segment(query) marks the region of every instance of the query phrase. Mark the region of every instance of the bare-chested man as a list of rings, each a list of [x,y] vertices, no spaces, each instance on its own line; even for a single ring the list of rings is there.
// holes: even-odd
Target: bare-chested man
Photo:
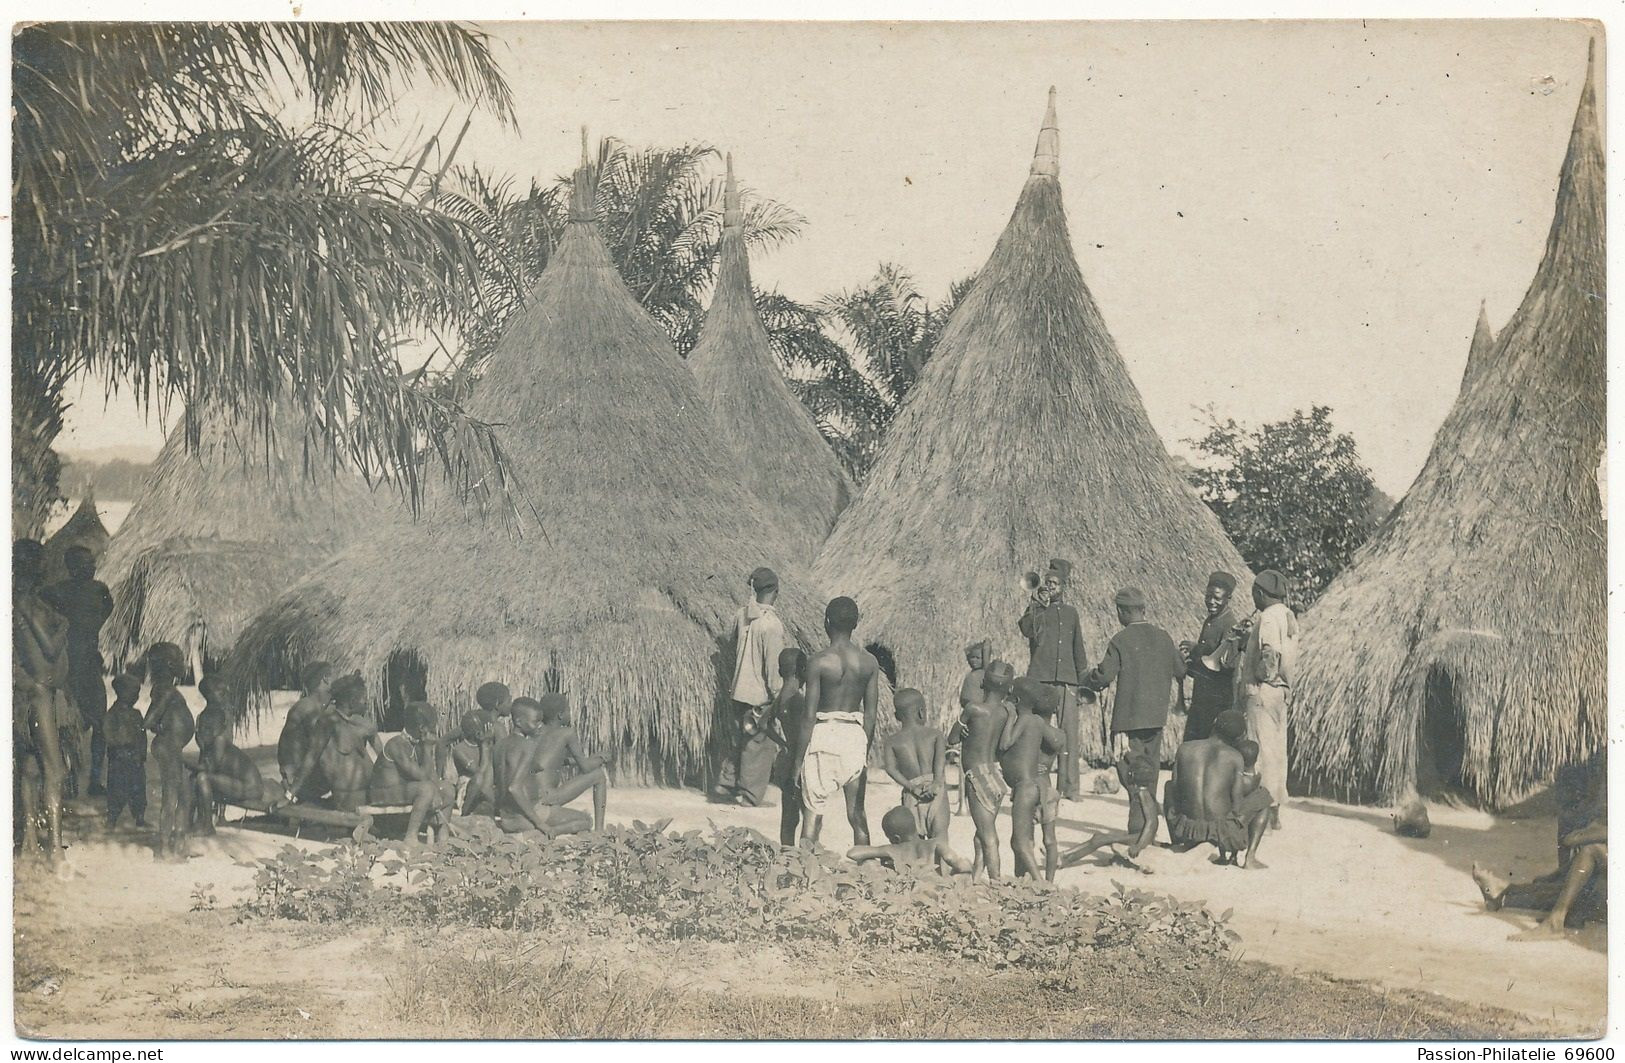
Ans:
[[[68,696],[78,713],[79,728],[75,734],[79,747],[71,752],[74,796],[97,796],[105,792],[101,783],[105,753],[103,723],[107,706],[102,663],[98,645],[99,634],[114,606],[108,587],[95,578],[95,556],[83,545],[69,546],[63,558],[68,577],[43,589],[40,596],[67,620]]]
[[[858,606],[850,597],[838,597],[827,603],[824,628],[831,644],[809,660],[802,739],[798,757],[803,800],[807,813],[802,825],[802,844],[812,846],[818,842],[825,814],[833,811],[836,794],[842,794],[856,845],[865,846],[870,839],[864,806],[867,757],[876,726],[879,689],[879,666],[875,657],[852,640],[859,618]]]
[[[455,800],[455,787],[439,780],[435,772],[435,750],[431,732],[437,722],[437,715],[427,702],[412,702],[405,707],[405,730],[389,740],[373,766],[368,788],[369,803],[377,806],[412,805],[405,836],[408,845],[415,844],[427,819],[433,832],[444,824],[444,816]]]
[[[199,714],[195,737],[202,754],[193,780],[192,813],[193,828],[204,834],[214,834],[217,805],[225,803],[261,802],[265,797],[262,777],[252,758],[231,742],[231,729],[223,715],[211,717],[205,712]]]
[[[1168,783],[1164,804],[1173,850],[1180,853],[1210,842],[1221,852],[1218,861],[1225,861],[1224,853],[1245,853],[1236,865],[1257,870],[1266,867],[1257,858],[1257,849],[1266,828],[1271,801],[1269,791],[1261,786],[1250,788],[1245,758],[1235,745],[1246,737],[1247,720],[1241,711],[1232,708],[1215,718],[1211,738],[1182,743],[1176,754],[1173,777]]]
[[[898,691],[894,697],[894,714],[901,728],[886,740],[883,751],[883,764],[886,771],[902,788],[902,807],[910,809],[915,816],[919,837],[937,838],[946,834],[950,820],[945,773],[947,743],[943,732],[925,723],[926,703],[918,689],[906,688]]]
[[[330,708],[331,702],[332,667],[327,661],[314,661],[306,664],[300,673],[301,696],[288,711],[277,747],[278,762],[282,783],[287,787],[305,757],[312,740],[312,728],[316,719]],[[302,794],[294,793],[295,799],[318,799],[322,793]]]
[[[1007,661],[992,661],[985,670],[981,697],[965,706],[956,729],[962,741],[963,787],[968,808],[975,826],[974,861],[978,872],[985,870],[990,878],[999,878],[1000,860],[996,818],[1008,790],[998,762],[999,756],[1013,739],[1016,717],[1009,701],[1015,676],[1013,668]]]
[[[586,755],[574,728],[566,724],[543,725],[544,704],[524,697],[513,700],[510,716],[515,732],[497,744],[494,766],[498,803],[498,823],[507,833],[523,833],[534,830],[550,836],[603,828],[609,779],[603,759]],[[591,789],[594,809],[590,819],[584,812],[566,807],[568,802]],[[557,720],[568,709],[560,693],[546,696],[548,716]],[[560,781],[561,768],[573,759],[579,772],[567,781]]]
[[[333,708],[317,716],[310,725],[310,741],[304,756],[287,784],[287,795],[290,800],[331,792],[333,808],[352,813],[367,801],[372,762],[368,755],[369,745],[381,756],[382,746],[375,726],[368,715],[364,682],[357,673],[339,678],[332,685]]]
[[[159,803],[156,854],[160,859],[185,860],[184,836],[187,820],[187,783],[182,752],[194,737],[195,725],[190,708],[176,687],[187,666],[182,651],[174,643],[160,642],[149,648],[146,659],[150,686],[146,726],[154,735],[150,752],[158,773]]]
[[[39,852],[39,820],[44,817],[47,858],[54,863],[61,857],[61,799],[65,769],[58,717],[73,710],[66,698],[69,670],[66,647],[67,623],[39,595],[43,574],[43,546],[35,540],[20,540],[13,544],[13,744],[15,768],[21,781],[21,801],[24,824],[23,853],[31,855]]]
[[[882,846],[855,846],[848,851],[847,858],[858,863],[877,860],[897,871],[937,872],[944,875],[953,873],[966,874],[972,871],[973,864],[952,851],[946,838],[924,838],[919,835],[912,810],[898,805],[882,817],[882,829],[890,844]]]
[[[1001,772],[1011,791],[1012,849],[1015,876],[1037,878],[1037,863],[1033,845],[1033,823],[1041,825],[1045,847],[1045,879],[1053,883],[1059,856],[1056,834],[1059,796],[1050,781],[1050,769],[1058,755],[1066,748],[1064,731],[1050,723],[1060,706],[1060,694],[1049,686],[1026,676],[1013,682],[1017,713],[1008,748],[1002,750],[999,759]]]

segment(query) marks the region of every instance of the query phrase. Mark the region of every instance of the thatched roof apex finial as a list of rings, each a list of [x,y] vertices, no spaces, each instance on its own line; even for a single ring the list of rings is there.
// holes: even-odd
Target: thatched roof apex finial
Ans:
[[[1039,135],[1031,168],[1031,175],[1059,178],[1059,134],[1056,115],[1056,89],[1052,85],[1049,89],[1047,107]]]
[[[725,157],[724,212],[724,227],[736,229],[741,228],[742,222],[738,190],[734,172],[731,151]]]
[[[581,161],[573,177],[570,217],[571,221],[593,221],[596,217],[594,205],[593,186],[588,148],[588,133],[585,124],[581,130]]]

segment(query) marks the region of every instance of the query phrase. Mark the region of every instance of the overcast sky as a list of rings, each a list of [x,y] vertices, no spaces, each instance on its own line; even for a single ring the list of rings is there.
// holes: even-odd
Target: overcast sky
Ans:
[[[518,130],[478,116],[457,159],[525,179],[564,173],[579,155],[580,126],[639,146],[701,141],[732,151],[741,181],[806,216],[804,235],[753,262],[757,282],[805,301],[867,280],[882,260],[911,270],[930,299],[982,265],[1010,214],[1030,160],[1048,85],[1058,87],[1063,189],[1079,263],[1157,428],[1175,451],[1199,430],[1197,406],[1252,423],[1328,404],[1386,491],[1397,496],[1409,486],[1454,398],[1481,298],[1498,329],[1516,307],[1536,268],[1550,221],[1556,178],[1584,73],[1588,26],[1576,22],[1489,20],[1449,22],[1140,22],[1041,24],[491,24],[498,55],[516,92]],[[69,451],[113,444],[159,444],[163,430],[121,402],[103,412],[99,385],[81,396],[61,445]],[[415,93],[404,124],[438,127],[450,101]]]

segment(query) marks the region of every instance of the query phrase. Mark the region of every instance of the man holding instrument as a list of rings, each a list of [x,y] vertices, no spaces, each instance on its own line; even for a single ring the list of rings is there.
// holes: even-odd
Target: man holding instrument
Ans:
[[[1065,739],[1064,748],[1059,758],[1057,790],[1068,800],[1078,800],[1080,796],[1080,700],[1094,701],[1093,693],[1080,692],[1079,684],[1089,669],[1077,609],[1062,600],[1070,576],[1071,562],[1063,559],[1053,559],[1041,577],[1017,626],[1029,644],[1028,678],[1055,688],[1059,707],[1056,719]]]

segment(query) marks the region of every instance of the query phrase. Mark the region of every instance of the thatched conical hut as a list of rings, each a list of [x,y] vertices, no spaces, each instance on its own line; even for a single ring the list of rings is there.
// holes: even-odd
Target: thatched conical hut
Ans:
[[[724,199],[725,208],[717,286],[697,345],[687,360],[713,413],[717,429],[735,456],[740,480],[765,504],[787,533],[786,545],[810,560],[855,492],[849,478],[818,430],[809,410],[792,394],[776,363],[754,301],[732,156],[728,155]]]
[[[93,488],[87,488],[83,498],[73,514],[44,544],[44,563],[48,581],[55,581],[67,576],[64,560],[67,550],[75,546],[84,546],[99,561],[107,548],[111,536],[101,521],[95,501]]]
[[[301,417],[289,407],[279,407],[268,434],[251,433],[248,426],[218,412],[198,415],[196,446],[188,450],[185,420],[171,431],[123,524],[109,542],[98,573],[113,593],[115,608],[102,633],[103,652],[114,671],[159,640],[183,647],[195,672],[208,659],[223,656],[251,617],[332,553],[373,511],[372,497],[357,480],[336,471],[308,447]]]
[[[1494,349],[1495,335],[1489,324],[1485,306],[1482,302],[1470,344],[1468,358],[1463,373],[1462,383],[1458,395],[1464,394],[1488,362]]]
[[[1515,802],[1552,777],[1556,768],[1591,754],[1605,738],[1606,545],[1596,472],[1604,447],[1605,338],[1604,167],[1594,88],[1589,71],[1558,182],[1555,214],[1544,255],[1522,304],[1500,333],[1438,433],[1426,464],[1400,505],[1305,617],[1293,714],[1295,774],[1309,786],[1353,798],[1397,801],[1439,785],[1457,787],[1493,809]]]
[[[257,618],[239,641],[231,665],[247,691],[263,690],[266,672],[318,656],[367,676],[374,695],[398,659],[422,666],[427,697],[457,717],[483,682],[501,680],[517,693],[562,689],[572,698],[577,726],[593,749],[614,758],[622,777],[677,781],[696,778],[702,769],[731,648],[732,624],[752,568],[766,564],[779,572],[783,591],[778,607],[793,638],[809,639],[823,613],[761,503],[740,486],[693,377],[656,324],[627,292],[595,224],[586,162],[577,174],[570,224],[525,308],[516,315],[469,400],[470,414],[492,424],[540,524],[529,523],[517,537],[510,524],[469,510],[439,481],[429,484],[421,517],[383,520]]]
[[[1031,170],[1012,217],[971,291],[958,306],[926,368],[896,419],[859,499],[843,515],[815,564],[815,576],[833,592],[854,596],[866,616],[858,632],[895,658],[899,685],[919,687],[942,717],[954,712],[965,644],[988,637],[998,655],[1024,668],[1028,650],[1016,627],[1027,598],[1020,575],[1056,556],[1074,561],[1069,600],[1078,608],[1092,664],[1118,627],[1112,600],[1118,588],[1135,584],[1148,594],[1151,618],[1177,634],[1195,627],[1208,574],[1217,567],[1238,575],[1247,594],[1248,570],[1213,515],[1180,476],[1149,418],[1073,256],[1058,176],[1058,143],[1053,89]],[[1107,753],[1104,706],[1085,709],[1083,754],[1098,763]]]

